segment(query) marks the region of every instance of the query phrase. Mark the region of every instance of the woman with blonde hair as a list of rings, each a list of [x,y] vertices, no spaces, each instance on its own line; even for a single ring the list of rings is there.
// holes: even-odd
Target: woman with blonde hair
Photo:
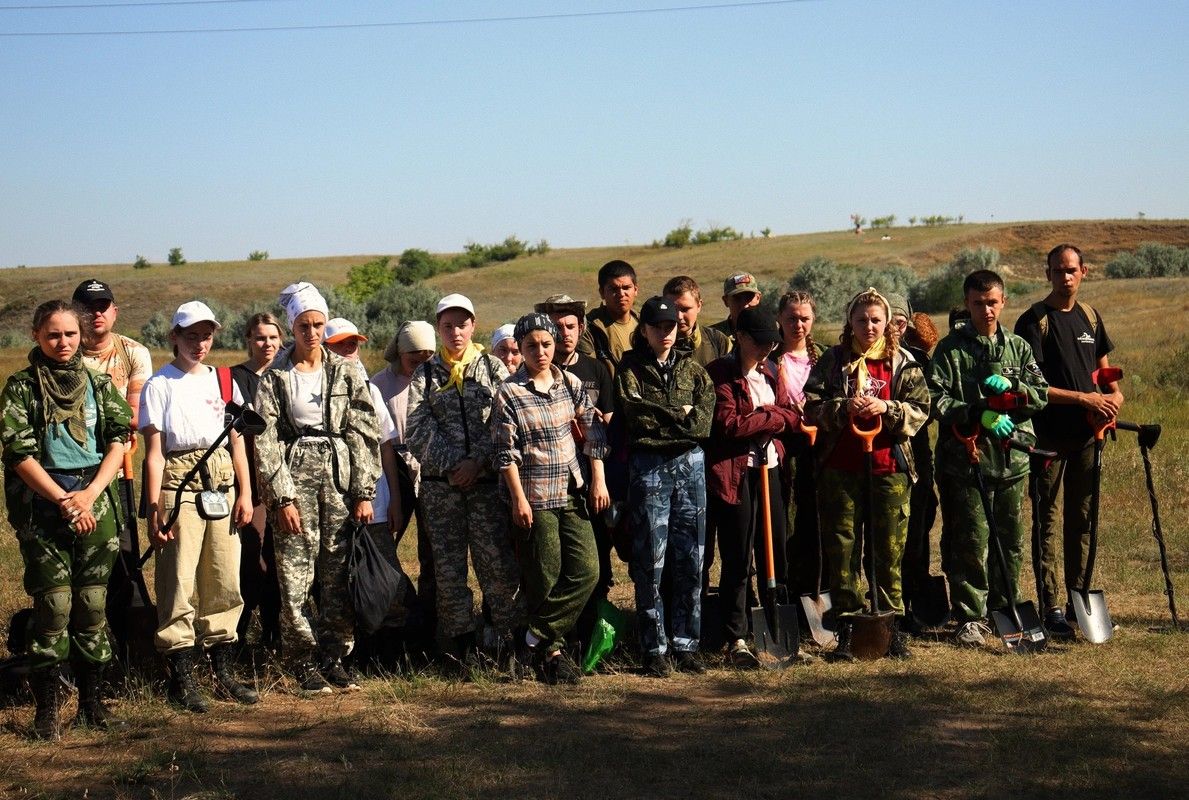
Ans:
[[[907,636],[900,631],[904,610],[901,594],[900,562],[907,532],[910,486],[916,478],[908,439],[928,420],[930,401],[923,370],[901,346],[889,322],[891,308],[885,298],[872,287],[851,299],[839,344],[826,351],[813,367],[805,386],[805,418],[819,428],[818,467],[818,496],[823,539],[828,556],[831,598],[839,620],[838,643],[833,656],[838,660],[852,660],[850,616],[863,611],[865,594],[862,589],[863,553],[860,534],[868,501],[875,528],[862,534],[870,537],[874,563],[870,565],[879,587],[878,607],[895,612],[889,656],[908,658]],[[853,428],[869,431],[878,427],[871,454],[873,479],[870,494],[864,479],[865,448]]]

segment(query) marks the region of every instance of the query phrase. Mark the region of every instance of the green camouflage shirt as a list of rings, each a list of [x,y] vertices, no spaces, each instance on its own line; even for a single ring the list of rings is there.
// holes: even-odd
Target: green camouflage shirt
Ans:
[[[650,348],[644,347],[627,352],[615,377],[617,414],[624,416],[630,451],[638,450],[679,453],[701,444],[710,434],[715,404],[714,385],[705,369],[690,354],[677,352],[671,380],[667,383],[662,377],[656,358]],[[692,407],[688,414],[683,410],[684,405]]]

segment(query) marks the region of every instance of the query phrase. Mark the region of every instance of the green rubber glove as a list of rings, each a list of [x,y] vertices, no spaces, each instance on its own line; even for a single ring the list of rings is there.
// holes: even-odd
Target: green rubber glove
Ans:
[[[994,374],[984,379],[983,386],[995,395],[999,395],[1011,388],[1012,382],[1002,375]]]
[[[997,438],[1002,439],[1009,437],[1014,430],[1015,426],[1010,417],[1004,414],[1000,414],[991,410],[985,410],[980,417],[980,423],[982,427]]]

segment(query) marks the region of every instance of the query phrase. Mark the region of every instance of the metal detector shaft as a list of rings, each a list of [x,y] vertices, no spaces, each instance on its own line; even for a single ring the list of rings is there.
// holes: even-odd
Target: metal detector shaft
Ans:
[[[1151,504],[1153,517],[1152,524],[1152,533],[1158,545],[1162,570],[1165,583],[1165,589],[1174,630],[1179,628],[1179,622],[1175,602],[1173,584],[1171,579],[1166,547],[1160,521],[1158,503],[1155,491],[1152,469],[1148,448],[1141,442],[1141,454],[1144,465],[1146,482]]]

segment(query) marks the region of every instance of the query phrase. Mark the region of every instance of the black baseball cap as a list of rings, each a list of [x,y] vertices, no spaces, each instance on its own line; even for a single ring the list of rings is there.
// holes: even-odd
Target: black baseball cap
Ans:
[[[746,332],[752,339],[761,344],[778,344],[783,340],[775,316],[768,310],[760,306],[756,306],[745,309],[739,313],[735,325],[735,332]]]
[[[666,322],[677,323],[677,312],[671,301],[661,296],[654,296],[645,302],[640,313],[640,324],[658,324]]]
[[[108,284],[96,279],[88,279],[79,284],[74,291],[72,298],[74,303],[86,306],[95,301],[106,300],[114,303],[115,299]]]

